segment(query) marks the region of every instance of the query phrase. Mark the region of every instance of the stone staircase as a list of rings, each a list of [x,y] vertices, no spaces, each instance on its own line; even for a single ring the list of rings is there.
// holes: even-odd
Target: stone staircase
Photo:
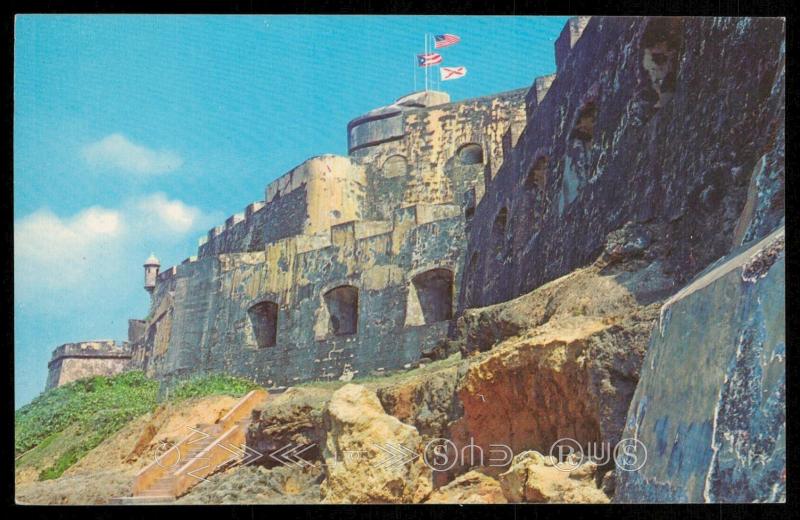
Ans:
[[[113,499],[112,504],[135,504],[168,503],[185,494],[193,487],[210,475],[223,468],[241,461],[240,455],[249,456],[243,448],[252,410],[266,399],[268,395],[265,390],[253,390],[239,401],[216,424],[198,424],[191,432],[157,460],[141,470],[137,475],[133,483],[132,496]]]
[[[205,449],[212,445],[221,432],[218,425],[201,424],[195,427],[196,430],[203,432],[209,436],[204,438],[201,434],[194,433],[188,437],[197,437],[194,441],[186,443],[190,446],[187,452],[183,455],[182,460],[193,460]],[[168,497],[174,499],[173,491],[178,478],[174,473],[168,473],[156,479],[149,487],[139,492],[136,496],[145,497]],[[244,425],[245,431],[248,425]]]

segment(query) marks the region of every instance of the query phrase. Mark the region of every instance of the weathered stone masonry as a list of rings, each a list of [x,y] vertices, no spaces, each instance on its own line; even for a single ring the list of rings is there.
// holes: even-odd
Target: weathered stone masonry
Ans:
[[[784,23],[774,19],[576,18],[569,21],[555,45],[557,73],[534,79],[531,88],[453,103],[443,92],[417,92],[354,119],[348,126],[348,156],[323,155],[311,158],[267,186],[263,197],[203,236],[196,255],[147,279],[153,302],[147,318],[130,322],[131,364],[164,381],[206,372],[225,371],[277,388],[308,380],[342,378],[405,367],[452,332],[453,320],[465,309],[510,300],[596,259],[608,235],[631,222],[643,229],[643,239],[658,242],[660,268],[676,283],[664,298],[734,246],[761,238],[781,223],[783,212]]]
[[[518,133],[525,121],[525,89],[451,104],[443,92],[415,93],[353,120],[348,126],[350,156],[323,155],[311,158],[267,186],[264,200],[253,203],[201,238],[197,255],[152,277],[154,257],[146,262],[147,289],[152,291],[152,306],[145,323],[132,322],[130,339],[133,351],[131,364],[166,382],[200,373],[223,372],[253,379],[270,388],[278,388],[313,379],[340,379],[408,366],[446,337],[455,315],[455,302],[463,268],[465,212],[479,200],[488,179],[495,174],[508,149],[510,134]]]
[[[475,208],[468,238],[467,264],[459,304],[459,310],[507,301],[592,262],[600,252],[607,235],[630,222],[647,227],[668,246],[661,263],[680,288],[707,265],[739,245],[763,237],[780,224],[784,213],[784,100],[785,22],[777,18],[697,18],[579,17],[569,21],[556,44],[557,74],[537,79],[527,97],[527,120],[515,145],[488,183],[486,194]]]
[[[84,342],[63,344],[54,350],[48,366],[48,378],[45,389],[51,389],[82,378],[95,375],[113,375],[128,369],[131,358],[131,346],[126,342],[121,343],[110,340],[97,340]]]

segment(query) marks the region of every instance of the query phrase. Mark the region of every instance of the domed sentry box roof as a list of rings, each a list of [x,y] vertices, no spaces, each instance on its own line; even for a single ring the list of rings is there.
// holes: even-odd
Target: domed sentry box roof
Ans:
[[[160,264],[159,260],[155,257],[153,253],[151,253],[151,254],[147,259],[144,264],[145,267],[150,266],[160,266]]]

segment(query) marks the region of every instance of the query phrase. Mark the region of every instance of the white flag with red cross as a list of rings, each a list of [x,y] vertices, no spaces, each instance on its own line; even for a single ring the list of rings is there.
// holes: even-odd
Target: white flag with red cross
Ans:
[[[467,71],[466,67],[462,66],[457,67],[440,67],[440,79],[443,81],[458,79],[463,77],[466,75]]]

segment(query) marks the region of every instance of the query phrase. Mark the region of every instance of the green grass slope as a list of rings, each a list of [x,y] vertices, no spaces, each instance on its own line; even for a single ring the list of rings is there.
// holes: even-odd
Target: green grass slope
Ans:
[[[30,403],[15,412],[15,454],[17,470],[38,471],[38,480],[56,479],[83,456],[132,420],[154,410],[157,404],[158,383],[137,370],[110,377],[98,376],[79,380],[43,393]],[[258,386],[252,382],[228,376],[215,374],[184,381],[169,392],[170,401],[180,401],[188,398],[222,394],[240,396]]]

